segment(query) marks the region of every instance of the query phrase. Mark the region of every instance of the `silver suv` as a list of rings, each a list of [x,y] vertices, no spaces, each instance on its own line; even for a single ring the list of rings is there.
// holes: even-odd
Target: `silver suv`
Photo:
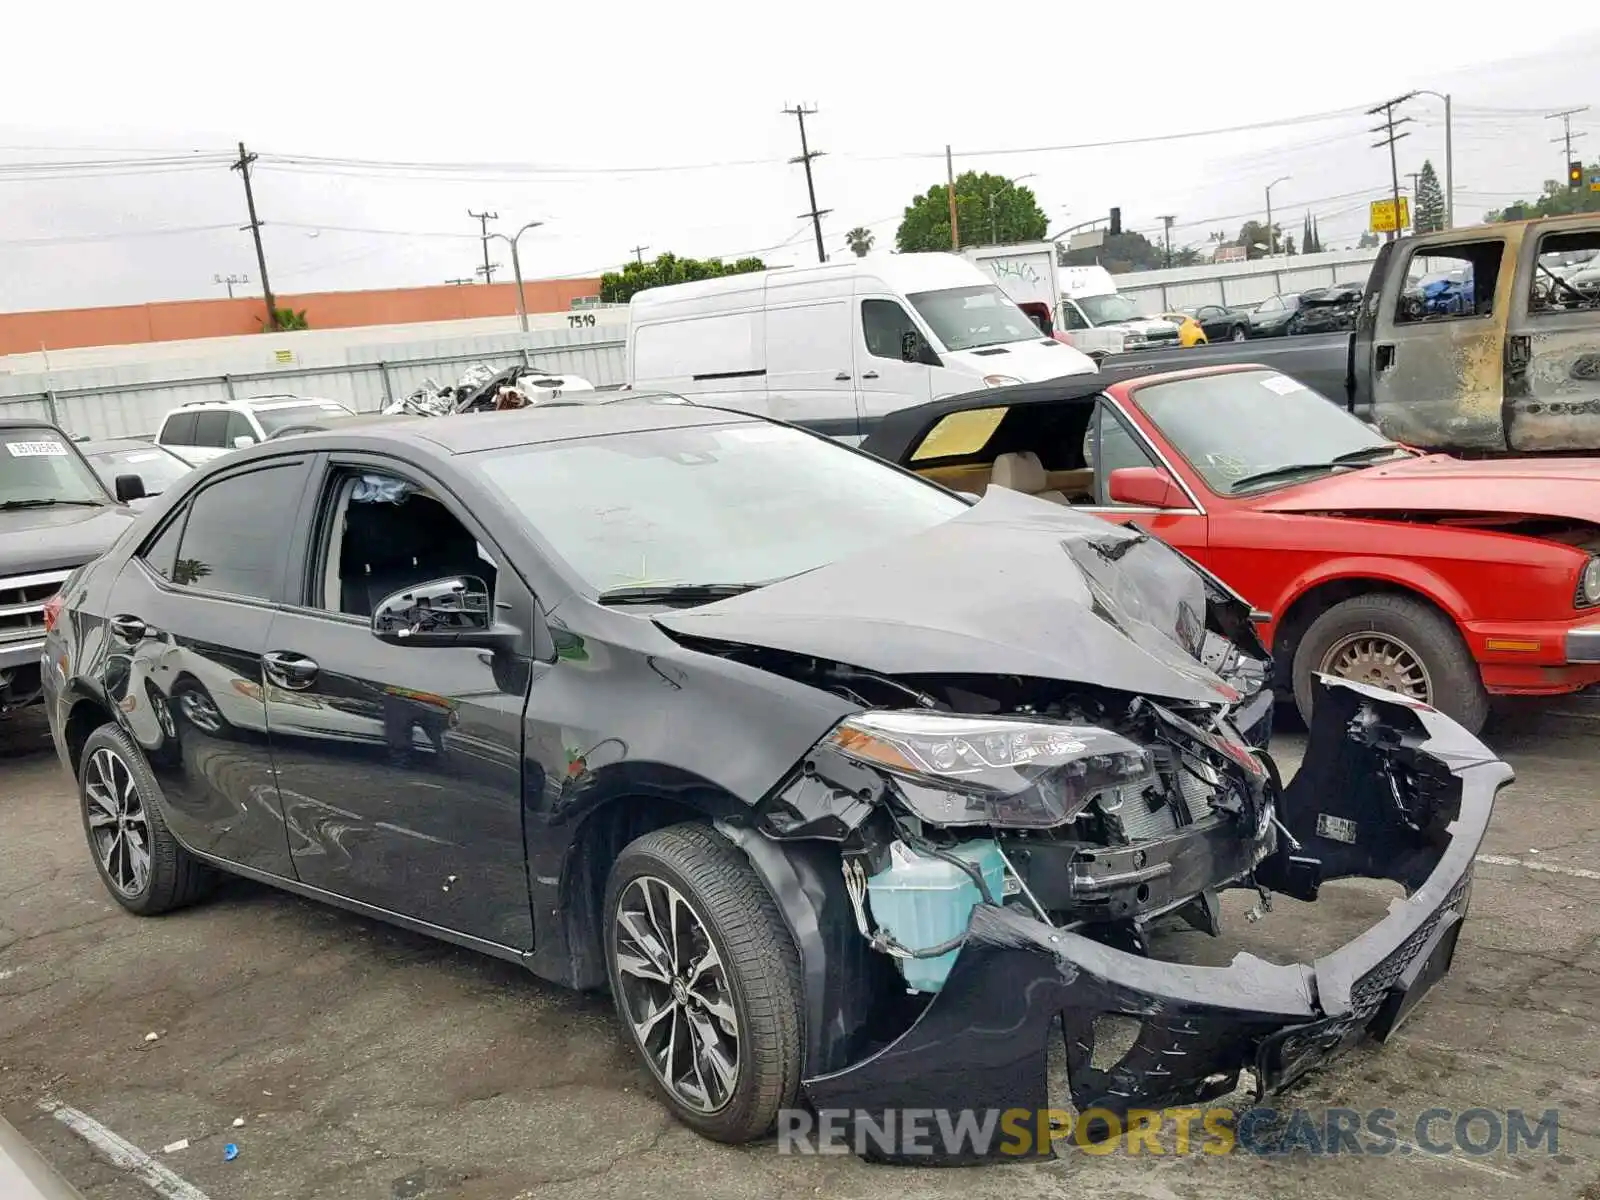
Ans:
[[[170,448],[190,462],[199,463],[215,458],[233,449],[264,442],[282,427],[336,414],[348,414],[351,410],[336,401],[288,395],[274,395],[229,402],[194,402],[168,412],[155,439],[158,445]]]

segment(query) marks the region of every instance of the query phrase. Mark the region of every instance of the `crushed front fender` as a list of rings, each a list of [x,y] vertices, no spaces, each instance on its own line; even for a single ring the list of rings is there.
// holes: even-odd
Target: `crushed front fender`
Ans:
[[[971,1162],[1002,1151],[998,1143],[923,1144],[910,1154],[863,1133],[862,1126],[880,1130],[906,1110],[985,1113],[1048,1110],[1048,1042],[1060,1017],[1071,1099],[1080,1114],[1096,1109],[1125,1120],[1130,1110],[1201,1104],[1235,1090],[1246,1067],[1254,1073],[1256,1098],[1283,1090],[1363,1038],[1386,1039],[1449,968],[1470,897],[1473,868],[1499,789],[1512,780],[1511,768],[1454,722],[1433,710],[1357,684],[1323,678],[1306,757],[1284,794],[1281,817],[1289,835],[1257,874],[1259,883],[1310,900],[1324,881],[1352,875],[1395,880],[1409,892],[1381,920],[1343,947],[1307,963],[1278,966],[1243,952],[1227,967],[1191,966],[1137,956],[1049,925],[1014,907],[977,906],[948,980],[907,1031],[872,1055],[838,1072],[806,1080],[807,1098],[870,1158],[927,1165]],[[1138,1022],[1138,1036],[1113,1066],[1093,1067],[1097,1023],[1114,1016]],[[1049,1154],[1048,1141],[1029,1152]]]

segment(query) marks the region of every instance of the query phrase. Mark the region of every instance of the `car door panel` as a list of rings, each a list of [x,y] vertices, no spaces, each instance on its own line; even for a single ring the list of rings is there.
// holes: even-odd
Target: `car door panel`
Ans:
[[[775,418],[805,425],[830,436],[858,435],[856,390],[850,348],[850,307],[847,295],[831,295],[820,289],[811,295],[806,287],[792,286],[781,289],[782,303],[770,297],[765,322],[768,412]]]
[[[527,661],[485,650],[394,646],[374,637],[364,616],[296,605],[276,613],[267,638],[267,723],[294,863],[300,879],[311,886],[464,935],[525,951],[533,942],[522,820],[521,744],[528,683]],[[532,613],[532,599],[514,573],[479,563],[504,612]],[[338,486],[336,473],[320,491],[319,513]],[[447,574],[462,575],[471,564],[456,561]],[[404,511],[394,516],[403,537]]]

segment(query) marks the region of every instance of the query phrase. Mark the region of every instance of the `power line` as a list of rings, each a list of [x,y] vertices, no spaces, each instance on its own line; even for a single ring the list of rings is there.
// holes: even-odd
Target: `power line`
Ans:
[[[275,228],[286,228],[328,232],[412,238],[431,238],[479,240],[479,235],[454,231],[421,231],[358,227],[302,222],[274,221]]]
[[[257,215],[251,182],[250,167],[256,160],[256,156],[246,151],[245,144],[241,141],[238,145],[239,157],[229,168],[239,171],[243,181],[250,222],[248,226],[253,238],[261,276],[263,293],[267,311],[267,327],[274,331],[278,328],[277,310],[270,284],[260,231],[262,223]]]
[[[134,238],[170,236],[238,229],[231,223],[224,223],[93,234],[63,235],[21,239],[0,240],[0,247],[38,247],[106,242]]]
[[[469,217],[479,220],[483,257],[483,265],[479,273],[483,275],[486,284],[492,283],[493,267],[490,262],[489,251],[489,233],[486,226],[490,220],[498,220],[498,212],[474,212],[468,209]]]
[[[815,114],[818,109],[797,104],[794,108],[785,107],[782,111],[786,114],[796,116],[802,152],[798,157],[790,159],[789,164],[803,162],[810,206],[809,212],[801,215],[810,217],[814,230],[819,264],[827,260],[819,218],[832,210],[818,210],[812,168],[812,160],[821,156],[824,152],[811,150],[808,145],[805,126],[805,116]]]

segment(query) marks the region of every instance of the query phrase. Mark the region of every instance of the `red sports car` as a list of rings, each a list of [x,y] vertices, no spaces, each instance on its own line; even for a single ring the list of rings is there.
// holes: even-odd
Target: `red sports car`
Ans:
[[[1471,461],[1419,453],[1393,442],[1302,384],[1264,367],[1244,365],[1147,375],[1106,372],[955,397],[888,415],[862,447],[959,491],[980,495],[993,483],[1142,527],[1191,555],[1248,600],[1279,668],[1278,684],[1307,713],[1316,672],[1357,679],[1433,704],[1475,732],[1487,718],[1490,695],[1558,695],[1600,684],[1600,459],[1553,458]]]

